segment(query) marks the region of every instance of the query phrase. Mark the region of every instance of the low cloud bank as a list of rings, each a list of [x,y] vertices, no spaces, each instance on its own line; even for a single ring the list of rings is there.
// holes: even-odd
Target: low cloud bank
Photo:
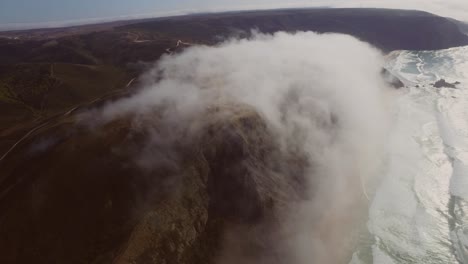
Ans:
[[[269,230],[269,237],[275,241],[275,253],[250,255],[238,249],[243,238],[228,230],[223,251],[219,255],[219,263],[316,263],[336,263],[341,261],[347,244],[346,234],[352,226],[354,212],[363,197],[361,181],[374,176],[379,170],[388,123],[386,107],[390,90],[380,76],[383,58],[379,51],[349,36],[334,34],[319,35],[311,32],[299,32],[294,34],[278,33],[271,35],[255,34],[249,39],[227,41],[214,47],[200,46],[189,48],[181,54],[163,57],[146,77],[147,87],[135,95],[106,106],[100,116],[107,121],[130,114],[136,117],[135,123],[140,126],[157,119],[168,131],[162,139],[160,131],[155,133],[149,144],[158,144],[170,148],[170,142],[189,137],[209,121],[204,114],[212,107],[243,105],[255,110],[265,122],[272,133],[280,151],[302,153],[307,158],[304,187],[308,193],[301,201],[291,205],[290,209],[280,212],[282,225],[276,230]],[[142,164],[148,168],[155,157],[143,151]],[[226,119],[233,111],[226,111]]]

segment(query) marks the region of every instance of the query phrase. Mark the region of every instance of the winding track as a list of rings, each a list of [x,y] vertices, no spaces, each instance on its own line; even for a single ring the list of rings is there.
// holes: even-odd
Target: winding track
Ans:
[[[47,121],[43,123],[36,127],[31,130],[19,140],[0,158],[0,162],[7,157],[8,154],[15,149],[16,146],[20,144],[20,143],[26,139],[33,133],[41,128],[45,127],[46,125],[50,123],[50,121]]]
[[[22,142],[25,140],[32,134],[36,131],[44,127],[49,124],[52,120],[54,118],[52,118],[48,120],[35,127],[27,133],[12,146],[0,159],[1,163],[8,155],[12,151]],[[82,106],[83,105],[79,105],[74,107],[62,115],[64,116],[68,116],[74,112],[76,110]],[[131,85],[135,80],[137,78],[134,78],[129,81],[125,87],[125,89],[131,86]],[[94,100],[86,104],[88,104],[88,105],[93,103],[101,99],[102,97],[99,98]]]
[[[28,132],[14,144],[13,144],[11,148],[6,151],[1,157],[0,159],[0,163],[20,144],[27,139],[35,132],[51,123],[51,121],[55,119],[56,116],[50,118],[32,129]],[[174,53],[172,52],[181,45],[191,46],[193,44],[185,42],[181,41],[183,40],[178,40],[176,47],[166,49],[166,52],[170,54],[170,55]],[[72,108],[63,114],[62,116],[68,116],[81,107],[83,105],[79,105]],[[132,85],[136,78],[134,78],[129,81],[125,87],[125,89],[126,89]],[[92,104],[97,101],[103,98],[104,97],[100,97],[86,104]],[[0,198],[5,196],[8,192],[11,189],[7,189],[5,192],[0,195]],[[146,42],[144,41],[140,41],[138,35],[134,41],[135,42]],[[51,71],[53,75],[53,67]]]

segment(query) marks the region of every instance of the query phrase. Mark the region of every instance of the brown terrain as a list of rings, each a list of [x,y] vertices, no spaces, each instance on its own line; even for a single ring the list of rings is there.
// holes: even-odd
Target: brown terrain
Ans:
[[[213,263],[221,250],[223,230],[235,230],[249,242],[240,250],[253,257],[272,247],[269,232],[278,223],[277,213],[304,195],[302,188],[305,164],[303,153],[280,153],[271,133],[258,113],[246,106],[236,105],[213,107],[202,117],[206,122],[195,137],[146,146],[147,138],[151,131],[160,131],[162,138],[172,133],[164,122],[158,119],[158,113],[151,114],[148,127],[134,127],[131,114],[98,127],[90,127],[78,122],[80,114],[131,94],[142,86],[141,75],[163,55],[178,52],[189,45],[213,45],[229,36],[246,37],[252,28],[264,32],[309,30],[350,34],[369,42],[385,51],[400,49],[439,49],[468,44],[468,37],[459,32],[455,22],[423,12],[394,10],[308,9],[222,13],[110,23],[69,28],[0,32],[0,263]],[[144,149],[160,159],[148,168],[143,168],[132,161]],[[271,160],[281,160],[284,164],[271,165]],[[218,118],[227,112],[231,118]],[[287,263],[280,258],[273,263]],[[393,80],[400,88],[403,83]]]

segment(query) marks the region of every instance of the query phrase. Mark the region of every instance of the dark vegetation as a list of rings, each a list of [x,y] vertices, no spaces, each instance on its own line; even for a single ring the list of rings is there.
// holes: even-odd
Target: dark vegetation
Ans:
[[[265,230],[259,230],[255,223],[267,217],[275,225],[273,215],[284,201],[301,195],[301,180],[304,159],[297,155],[276,156],[270,135],[258,114],[244,106],[215,110],[203,117],[208,119],[219,111],[237,111],[232,119],[212,123],[201,131],[200,141],[182,142],[178,149],[177,167],[163,161],[147,171],[132,163],[134,157],[145,145],[148,130],[133,130],[130,116],[93,130],[76,124],[76,113],[126,95],[139,85],[137,80],[127,87],[128,83],[145,71],[145,64],[156,61],[179,41],[210,45],[232,36],[249,36],[251,28],[263,32],[308,30],[351,34],[386,51],[398,49],[440,49],[468,44],[468,39],[453,21],[423,12],[394,10],[364,9],[304,9],[221,13],[113,23],[63,29],[50,29],[0,33],[0,159],[15,143],[20,142],[0,163],[0,263],[212,263],[220,246],[221,232],[225,227],[246,224],[250,227],[240,233],[252,242],[253,254],[259,253],[269,246]],[[287,161],[288,165],[269,169],[265,164],[272,158]],[[165,155],[165,146],[153,146],[154,155]],[[159,126],[156,113],[150,123]],[[245,164],[258,164],[254,170]],[[394,79],[395,88],[403,84]],[[283,173],[292,177],[273,177]],[[285,173],[279,168],[292,170]],[[23,141],[17,141],[28,134]]]

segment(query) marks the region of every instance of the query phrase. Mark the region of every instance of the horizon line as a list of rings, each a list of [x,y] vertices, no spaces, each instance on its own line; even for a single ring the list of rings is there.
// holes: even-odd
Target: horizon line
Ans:
[[[403,9],[374,7],[344,7],[322,6],[302,6],[288,5],[290,6],[276,7],[260,7],[246,6],[230,9],[214,8],[203,10],[178,10],[163,12],[142,13],[138,14],[109,17],[93,18],[75,19],[69,20],[57,21],[18,23],[12,23],[0,24],[0,32],[10,32],[31,30],[50,29],[56,29],[96,25],[110,23],[149,19],[165,18],[203,14],[210,14],[234,12],[249,11],[259,11],[293,9],[317,9],[321,8],[325,9],[329,8],[344,9],[377,9],[410,10],[431,13],[427,11],[401,8]]]

